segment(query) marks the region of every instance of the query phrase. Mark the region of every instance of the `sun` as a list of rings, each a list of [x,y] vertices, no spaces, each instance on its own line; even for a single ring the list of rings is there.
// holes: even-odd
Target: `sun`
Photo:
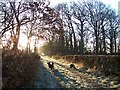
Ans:
[[[44,45],[45,41],[46,40],[40,39],[39,42],[40,46]]]
[[[26,49],[28,41],[27,37],[23,34],[21,34],[20,37],[18,47],[18,49]],[[35,40],[33,36],[31,39],[30,46],[31,49],[34,49]],[[45,40],[41,39],[39,39],[37,46],[39,47],[43,45],[45,42]]]
[[[20,49],[25,49],[27,45],[28,40],[26,36],[22,34],[23,35],[20,35],[18,47]]]

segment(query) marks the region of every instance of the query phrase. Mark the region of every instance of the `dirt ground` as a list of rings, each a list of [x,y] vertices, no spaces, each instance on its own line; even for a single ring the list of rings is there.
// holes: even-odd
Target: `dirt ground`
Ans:
[[[81,70],[83,69],[77,67],[77,68],[73,69],[75,68],[69,68],[70,63],[66,63],[63,61],[60,62],[54,59],[49,58],[44,56],[41,61],[42,64],[40,64],[40,71],[35,83],[35,87],[40,88],[62,88],[60,87],[69,88],[73,88],[71,89],[80,88],[119,88],[120,90],[120,82],[118,80],[119,77],[115,77],[109,76],[110,77],[101,76],[96,73],[88,73],[84,71],[86,70]],[[50,62],[48,61],[53,61],[55,65],[55,67],[53,71],[51,71],[48,67],[47,62]]]

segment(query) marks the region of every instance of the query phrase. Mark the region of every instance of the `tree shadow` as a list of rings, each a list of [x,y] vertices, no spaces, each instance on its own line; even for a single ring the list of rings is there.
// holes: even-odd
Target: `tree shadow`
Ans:
[[[68,75],[63,75],[62,73],[57,70],[54,73],[55,76],[58,77],[61,80],[61,82],[63,81],[65,84],[69,84],[71,88],[76,89],[77,85],[78,87],[85,88],[83,87],[83,83],[78,83],[78,82],[77,83],[75,79],[72,79],[70,77],[68,77]],[[88,73],[88,72],[86,72],[86,70],[81,70],[76,68],[70,68],[69,66],[61,65],[61,64],[55,62],[55,64],[56,64],[66,69],[68,69],[70,72],[75,73],[76,76],[76,73],[77,73],[77,77],[79,77],[85,79],[88,82],[89,81],[89,83],[91,83],[91,84],[95,84],[96,86],[101,87],[101,85],[96,82],[95,82],[94,81],[88,78],[86,76],[84,77],[84,75],[81,76],[81,74],[91,74],[92,75],[92,73]],[[82,73],[80,74],[80,73]],[[81,79],[83,81],[82,79]],[[74,77],[74,76],[73,76]],[[82,85],[81,85],[82,84]]]
[[[66,75],[64,75],[56,69],[55,71],[54,69],[54,73],[55,77],[57,77],[58,78],[60,82],[64,82],[62,84],[62,87],[67,87],[68,89],[68,86],[65,85],[69,85],[69,87],[69,88],[76,89],[76,86],[73,84],[75,83],[79,85],[81,85],[75,81],[77,80],[72,79]],[[64,83],[64,86],[63,84]]]

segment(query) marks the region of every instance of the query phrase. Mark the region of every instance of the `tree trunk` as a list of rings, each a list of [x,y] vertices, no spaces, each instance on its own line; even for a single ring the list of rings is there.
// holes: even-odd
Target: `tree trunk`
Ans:
[[[75,36],[74,28],[72,23],[71,17],[68,15],[68,21],[70,22],[68,24],[69,24],[69,28],[71,30],[71,34],[73,34],[73,40],[74,40],[74,48],[73,45],[71,45],[71,50],[73,48],[73,51],[72,52],[75,54],[77,53],[77,41],[76,41],[76,36]],[[72,44],[71,42],[73,41],[70,41],[70,43]],[[71,36],[72,36],[72,35]],[[72,38],[72,37],[71,37]]]
[[[15,39],[14,42],[13,46],[13,50],[16,51],[18,50],[18,45],[20,33],[20,25],[18,24],[16,28],[16,35],[14,39]]]
[[[115,51],[114,51],[116,54],[117,48],[116,37],[116,33],[114,29],[114,41],[115,49],[114,47]]]
[[[74,53],[73,52],[73,46],[72,39],[72,35],[71,32],[69,36],[70,40],[70,54]]]
[[[74,45],[74,54],[78,53],[77,52],[77,43],[75,34],[74,29],[71,23],[72,33],[73,33]]]
[[[112,55],[113,51],[113,38],[111,36],[110,41],[110,52]]]
[[[114,36],[113,37],[114,33],[113,26],[112,25],[112,21],[110,21],[110,26],[111,26],[109,34],[110,34],[110,53],[113,54],[113,44],[114,44],[113,40]]]
[[[95,35],[95,40],[96,42],[95,49],[97,55],[99,51],[98,40],[98,33],[97,26],[97,22],[96,20],[95,29],[94,27]]]
[[[113,28],[111,26],[110,35],[110,53],[113,54]]]
[[[102,26],[102,31],[103,39],[102,37],[103,43],[103,52],[106,53],[106,46],[105,37],[105,33],[104,26]]]
[[[60,34],[60,39],[59,44],[60,42],[60,46],[61,50],[60,48],[60,53],[62,54],[66,53],[63,51],[65,51],[65,47],[64,36],[64,32],[62,32]],[[62,29],[60,30],[62,31]]]
[[[30,54],[30,45],[31,41],[29,36],[28,40],[26,49],[28,54],[29,52]]]
[[[69,44],[67,36],[66,35],[65,42],[65,50],[66,54],[69,54]]]
[[[84,41],[83,36],[84,38],[83,34],[84,30],[83,32],[83,22],[81,20],[81,54],[85,53],[84,52]]]

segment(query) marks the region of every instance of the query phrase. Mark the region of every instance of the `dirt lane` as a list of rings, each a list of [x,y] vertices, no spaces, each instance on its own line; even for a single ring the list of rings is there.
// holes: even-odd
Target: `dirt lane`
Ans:
[[[99,76],[98,75],[94,73],[89,73],[83,72],[82,73],[80,69],[71,69],[69,68],[69,64],[67,64],[63,62],[59,62],[53,59],[47,58],[49,57],[41,57],[43,58],[42,61],[42,62],[47,69],[48,70],[49,70],[47,64],[47,62],[52,61],[55,63],[55,70],[52,72],[51,72],[54,78],[58,81],[59,81],[60,85],[62,85],[62,87],[69,88],[74,88],[72,89],[77,88],[120,88],[120,83],[115,80],[114,81],[111,77]],[[51,83],[54,83],[54,79],[53,82]]]
[[[58,82],[58,80],[57,82],[52,73],[52,72],[47,69],[44,65],[45,64],[40,64],[39,68],[40,68],[38,76],[35,82],[35,83],[34,87],[37,88],[60,88],[60,86]],[[41,63],[42,63],[42,62],[41,61]]]

